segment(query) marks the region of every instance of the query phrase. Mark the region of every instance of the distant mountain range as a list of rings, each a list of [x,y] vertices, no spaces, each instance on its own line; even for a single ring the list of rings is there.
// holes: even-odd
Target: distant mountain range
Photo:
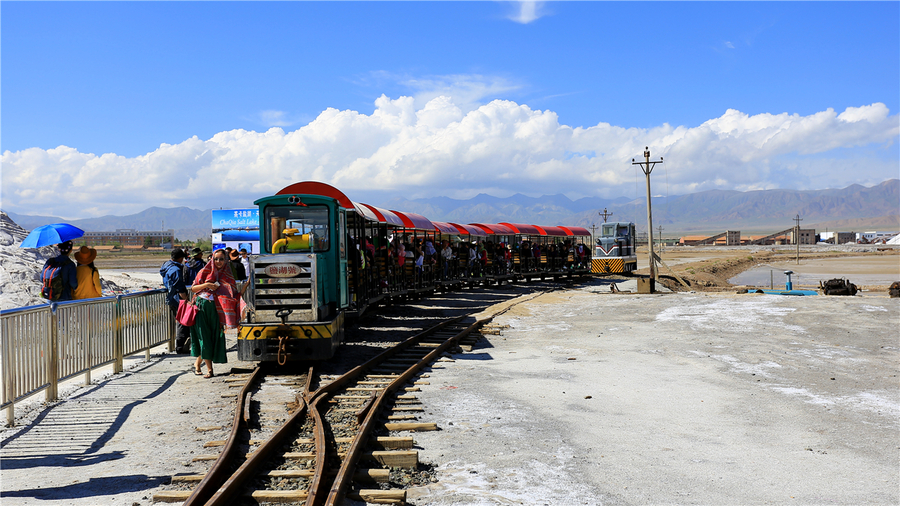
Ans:
[[[750,232],[779,231],[793,226],[795,216],[800,215],[802,228],[856,231],[877,229],[882,230],[900,230],[900,180],[892,179],[871,187],[852,185],[846,188],[808,191],[785,190],[737,191],[714,190],[685,195],[652,198],[653,227],[663,226],[663,236],[735,230]],[[495,223],[499,221],[545,225],[567,224],[589,228],[604,221],[598,214],[604,208],[613,213],[609,221],[634,221],[639,231],[646,232],[646,199],[618,199],[584,198],[573,201],[561,194],[536,198],[518,194],[503,199],[481,194],[468,200],[456,200],[443,197],[439,198],[410,200],[399,198],[392,200],[382,207],[418,213],[434,220],[462,223]]]
[[[654,227],[663,226],[663,236],[722,232],[727,229],[745,232],[774,232],[792,227],[797,214],[803,220],[800,227],[848,231],[879,230],[900,230],[900,180],[892,179],[871,187],[852,185],[847,188],[805,191],[786,190],[736,191],[714,190],[685,195],[652,198]],[[589,228],[604,221],[598,214],[605,208],[612,213],[609,221],[635,221],[639,231],[646,232],[646,199],[620,199],[584,198],[573,201],[563,195],[532,197],[519,194],[504,198],[480,194],[466,201],[444,197],[411,200],[398,198],[382,203],[370,203],[379,207],[421,214],[433,220],[463,223],[487,223],[506,222],[545,225],[571,225]],[[196,210],[185,207],[171,208],[152,207],[142,212],[126,216],[108,216],[68,221],[87,231],[110,231],[123,228],[142,230],[174,229],[177,239],[193,239],[210,237],[211,210]],[[66,221],[57,217],[8,214],[11,219],[27,230],[46,224]]]
[[[194,240],[198,238],[209,238],[211,231],[211,210],[198,210],[185,207],[167,208],[151,207],[139,213],[125,216],[106,215],[102,217],[70,220],[49,216],[24,215],[8,212],[9,217],[22,228],[30,230],[40,226],[52,223],[67,222],[88,232],[101,231],[114,231],[118,229],[133,229],[143,231],[155,231],[173,229],[177,239],[188,240]]]

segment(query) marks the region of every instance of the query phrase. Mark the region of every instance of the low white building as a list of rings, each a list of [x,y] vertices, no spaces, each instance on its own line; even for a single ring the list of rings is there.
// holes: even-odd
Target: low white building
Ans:
[[[880,242],[889,239],[898,234],[899,233],[895,231],[891,232],[879,231],[872,231],[868,232],[864,232],[856,233],[856,242],[863,242],[872,243],[877,241]]]

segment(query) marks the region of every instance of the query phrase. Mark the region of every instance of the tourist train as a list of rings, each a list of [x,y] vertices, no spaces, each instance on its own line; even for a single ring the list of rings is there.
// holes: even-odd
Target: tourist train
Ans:
[[[436,222],[414,213],[387,210],[350,200],[340,190],[321,182],[299,182],[254,202],[259,208],[260,253],[250,257],[249,287],[245,295],[248,309],[238,330],[238,358],[242,360],[280,363],[331,358],[343,340],[345,319],[359,316],[374,305],[399,298],[417,297],[465,286],[498,284],[541,279],[576,278],[594,272],[622,272],[634,269],[629,261],[598,264],[591,262],[591,233],[582,227],[544,226],[511,223],[467,224]],[[609,241],[601,237],[595,252],[602,251],[605,260],[634,254],[634,225],[603,224],[604,235],[610,229]]]

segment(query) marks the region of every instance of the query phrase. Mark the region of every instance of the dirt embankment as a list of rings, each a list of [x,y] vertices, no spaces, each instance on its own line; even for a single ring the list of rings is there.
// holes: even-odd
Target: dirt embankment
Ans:
[[[785,262],[791,262],[797,257],[792,253],[770,252],[746,252],[724,251],[721,258],[706,259],[676,265],[668,267],[659,266],[660,283],[674,291],[683,291],[687,289],[677,280],[678,276],[689,285],[691,290],[706,291],[722,291],[735,288],[728,280],[751,268],[761,264]],[[882,251],[863,253],[853,252],[843,253],[837,252],[805,253],[801,255],[801,260],[880,256],[900,256],[900,250],[893,249],[889,251]],[[874,291],[888,291],[888,285],[859,286],[859,288]],[[640,275],[649,275],[649,267],[635,272]]]

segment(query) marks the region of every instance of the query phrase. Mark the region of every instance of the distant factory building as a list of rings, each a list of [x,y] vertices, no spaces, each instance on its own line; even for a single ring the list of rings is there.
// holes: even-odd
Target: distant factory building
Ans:
[[[815,229],[800,229],[798,237],[794,228],[766,235],[741,236],[740,231],[728,231],[710,236],[701,235],[689,236],[684,236],[679,239],[679,244],[686,246],[705,245],[733,246],[751,244],[775,245],[796,244],[815,244],[817,238]]]
[[[90,246],[111,245],[119,245],[124,248],[133,249],[148,247],[170,247],[174,242],[174,230],[170,229],[165,231],[138,231],[134,229],[118,229],[113,232],[85,232],[83,239],[86,244]]]
[[[799,229],[799,240],[794,237],[795,234],[792,231],[791,236],[792,239],[791,244],[811,245],[816,244],[816,234],[815,229]]]
[[[835,244],[835,237],[836,239],[836,244],[856,243],[856,233],[852,232],[820,232],[819,237],[820,242],[825,242]]]

